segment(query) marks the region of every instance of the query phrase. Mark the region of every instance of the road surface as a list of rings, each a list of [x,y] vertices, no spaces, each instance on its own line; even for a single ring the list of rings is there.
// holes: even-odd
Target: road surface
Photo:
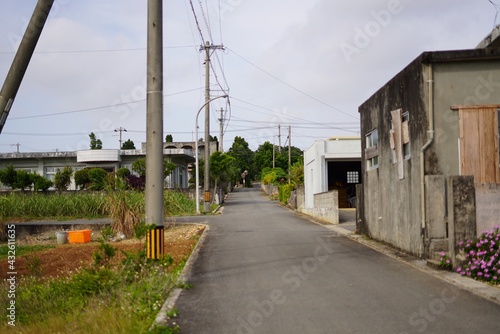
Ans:
[[[239,189],[230,194],[222,214],[208,218],[210,227],[188,280],[194,287],[182,292],[175,305],[179,316],[173,320],[180,328],[182,334],[214,333],[273,333],[371,333],[496,333],[500,332],[500,306],[478,297],[367,247],[302,218],[270,201],[256,189]]]

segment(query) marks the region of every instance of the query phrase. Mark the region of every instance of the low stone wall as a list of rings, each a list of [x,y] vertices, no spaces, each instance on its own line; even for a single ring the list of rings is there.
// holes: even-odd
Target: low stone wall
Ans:
[[[318,219],[331,224],[339,224],[338,196],[338,192],[335,190],[323,193],[315,194],[314,197],[314,208],[310,209],[303,209],[302,212],[306,214],[310,215]]]
[[[278,196],[279,194],[279,189],[278,187],[271,184],[264,185],[266,184],[261,183],[261,188],[267,195],[272,196]]]
[[[477,234],[478,236],[485,231],[489,231],[495,226],[500,225],[500,184],[476,184],[475,188],[476,204]]]

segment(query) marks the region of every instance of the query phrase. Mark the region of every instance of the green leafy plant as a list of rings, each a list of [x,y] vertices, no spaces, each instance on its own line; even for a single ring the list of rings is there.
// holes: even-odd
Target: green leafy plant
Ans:
[[[73,173],[73,169],[71,167],[67,166],[61,170],[57,170],[57,171],[54,177],[54,184],[56,188],[59,192],[67,190],[71,182],[71,177]]]
[[[445,252],[441,252],[441,254],[439,266],[441,269],[448,270],[452,270],[452,264],[451,260],[448,255],[447,256]]]
[[[459,243],[460,250],[465,256],[465,261],[462,266],[457,268],[457,272],[464,276],[470,277],[479,280],[489,282],[493,284],[500,284],[500,230],[499,226],[495,226],[492,230],[483,232],[479,238]]]

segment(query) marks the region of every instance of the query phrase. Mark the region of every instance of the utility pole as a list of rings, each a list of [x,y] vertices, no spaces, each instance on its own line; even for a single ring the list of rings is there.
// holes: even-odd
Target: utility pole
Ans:
[[[147,102],[146,159],[145,220],[146,225],[154,226],[147,232],[147,258],[157,260],[164,257],[164,206],[163,202],[164,196],[163,159],[163,33],[163,11],[162,0],[148,0],[147,58]]]
[[[17,153],[20,153],[20,149],[18,148],[22,145],[19,143],[15,144],[11,144],[11,146],[17,146]]]
[[[275,167],[275,143],[273,138],[273,147],[272,156],[273,160],[272,162],[273,170]]]
[[[278,150],[281,154],[281,126],[279,123],[278,128]]]
[[[224,111],[222,107],[220,111],[221,112],[221,116],[219,120],[220,121],[219,138],[219,150],[220,152],[224,152],[223,150],[223,146],[224,124],[224,117],[223,115]]]
[[[115,132],[119,132],[119,144],[120,144],[119,148],[121,151],[122,147],[122,132],[126,132],[128,131],[124,128],[121,127],[119,128],[114,129]]]
[[[291,172],[291,126],[289,126],[288,141],[288,163],[289,169],[288,173],[290,176]],[[291,178],[289,175],[289,184],[291,184]]]
[[[54,0],[39,0],[35,8],[24,35],[0,92],[0,134],[3,128],[28,66],[40,36],[53,4]]]
[[[208,40],[205,44],[200,47],[200,51],[205,49],[205,104],[206,102],[205,111],[205,151],[204,158],[205,156],[204,173],[204,211],[209,213],[210,209],[211,200],[210,191],[210,177],[209,173],[210,167],[210,107],[209,103],[210,99],[210,51],[225,48],[221,45],[211,45]]]

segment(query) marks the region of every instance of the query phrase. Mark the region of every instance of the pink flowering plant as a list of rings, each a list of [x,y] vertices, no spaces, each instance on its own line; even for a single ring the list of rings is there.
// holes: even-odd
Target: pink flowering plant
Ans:
[[[439,255],[441,255],[440,260],[439,267],[445,270],[452,270],[452,264],[451,260],[445,252],[444,251]]]
[[[460,248],[465,255],[464,265],[457,268],[457,272],[464,276],[470,277],[479,280],[489,282],[496,284],[500,284],[500,250],[499,245],[500,241],[499,226],[495,226],[491,231],[486,231],[477,239],[473,241],[469,240],[459,243]]]

